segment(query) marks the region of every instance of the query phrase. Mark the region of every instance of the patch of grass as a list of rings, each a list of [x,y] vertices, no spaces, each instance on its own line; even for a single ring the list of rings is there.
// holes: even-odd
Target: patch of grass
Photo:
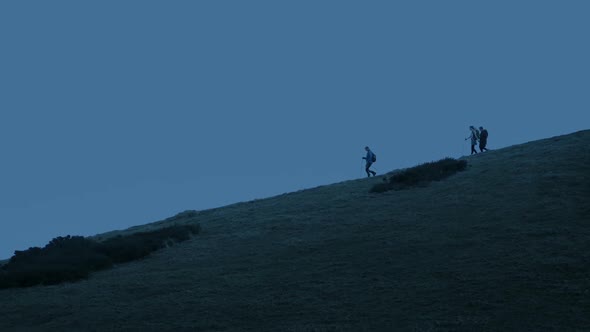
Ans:
[[[388,180],[386,179],[384,183],[377,184],[371,188],[370,192],[379,193],[385,192],[391,190],[399,190],[406,189],[426,184],[435,181],[439,181],[461,171],[465,170],[467,166],[467,162],[464,160],[458,160],[451,158],[447,158],[434,162],[425,163],[421,165],[406,169],[398,173],[391,175]]]
[[[23,251],[16,251],[13,257],[5,264],[0,267],[0,288],[23,287],[38,285],[49,285],[75,281],[86,278],[92,272],[108,268],[117,263],[123,263],[142,258],[157,250],[174,243],[188,240],[192,236],[200,232],[200,227],[197,223],[188,225],[175,225],[147,232],[142,232],[113,238],[100,242],[80,236],[70,236],[53,238],[44,248],[33,247]]]

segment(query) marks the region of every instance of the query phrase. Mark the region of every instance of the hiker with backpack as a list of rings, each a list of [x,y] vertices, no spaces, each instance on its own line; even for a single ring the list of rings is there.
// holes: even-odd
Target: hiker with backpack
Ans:
[[[371,176],[371,173],[374,177],[376,174],[376,172],[369,169],[374,162],[376,162],[376,155],[372,152],[368,146],[366,146],[365,149],[367,152],[366,156],[361,158],[366,160],[366,165],[365,170],[367,174],[367,178]]]
[[[471,135],[467,138],[465,140],[471,139],[471,155],[475,154],[473,153],[477,154],[475,147],[476,146],[479,139],[479,132],[474,126],[470,126],[469,128],[471,132]]]
[[[479,144],[480,152],[487,151],[489,150],[486,148],[488,135],[488,131],[481,126],[479,128],[480,132],[479,137]]]

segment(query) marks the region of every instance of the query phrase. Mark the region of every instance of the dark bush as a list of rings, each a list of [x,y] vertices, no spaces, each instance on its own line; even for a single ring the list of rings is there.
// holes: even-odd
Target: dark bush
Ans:
[[[419,186],[434,181],[438,181],[448,177],[458,172],[466,169],[468,163],[464,160],[458,160],[451,158],[446,158],[438,161],[427,163],[401,171],[390,176],[389,181],[375,185],[370,191],[380,193],[391,190],[399,190]]]
[[[142,258],[163,247],[162,242],[154,239],[143,238],[131,235],[132,236],[119,236],[107,240],[102,243],[104,244],[101,248],[101,252],[103,253],[112,259],[114,263],[122,263]]]
[[[155,230],[114,237],[102,242],[98,242],[81,236],[70,236],[53,238],[44,248],[34,247],[24,251],[16,251],[13,257],[4,265],[0,266],[0,288],[19,287],[25,287],[37,285],[48,285],[79,280],[85,278],[92,272],[110,267],[115,263],[122,263],[142,258],[172,242],[179,242],[187,240],[193,235],[199,233],[200,229],[199,225],[175,225]]]
[[[40,284],[47,285],[76,280],[86,277],[90,272],[111,266],[113,262],[106,256],[98,252],[99,244],[89,239],[79,236],[67,236],[55,238],[43,248],[34,247],[24,251],[16,251],[13,257],[3,266],[0,272],[0,288],[13,287],[22,287]]]
[[[188,240],[191,236],[199,233],[200,229],[199,225],[177,225],[146,232],[140,232],[124,236],[119,236],[105,240],[101,251],[112,259],[114,263],[122,263],[142,258],[148,255],[152,252],[165,247],[170,241],[175,242],[180,242]]]

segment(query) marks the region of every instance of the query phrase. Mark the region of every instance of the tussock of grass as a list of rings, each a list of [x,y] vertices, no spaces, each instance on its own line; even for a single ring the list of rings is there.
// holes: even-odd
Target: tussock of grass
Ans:
[[[426,163],[415,167],[409,168],[393,175],[383,183],[373,186],[370,192],[380,193],[391,190],[397,190],[406,189],[429,183],[433,181],[439,181],[452,175],[458,172],[466,169],[468,163],[464,160],[458,160],[451,158],[446,158],[438,161]]]
[[[35,247],[22,251],[16,251],[13,257],[4,265],[0,266],[0,288],[23,287],[38,285],[49,285],[75,281],[86,278],[92,272],[108,268],[117,263],[127,262],[145,257],[155,251],[173,243],[189,240],[191,236],[199,233],[201,227],[197,224],[189,225],[176,225],[147,232],[136,233],[124,236],[119,236],[100,242],[80,236],[70,236],[53,238],[44,248]]]

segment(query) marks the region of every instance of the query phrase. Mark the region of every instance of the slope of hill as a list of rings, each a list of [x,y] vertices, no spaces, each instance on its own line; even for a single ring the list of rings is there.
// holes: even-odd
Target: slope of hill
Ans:
[[[88,280],[71,284],[0,291],[0,331],[13,331],[340,331],[408,330],[413,331],[505,331],[590,330],[590,130],[572,134],[523,144],[466,158],[470,164],[468,170],[423,188],[374,194],[368,191],[381,177],[350,181],[206,211],[188,212],[162,222],[138,227],[133,230],[157,227],[170,223],[199,222],[203,232],[192,240],[158,252],[146,259],[94,274]]]

